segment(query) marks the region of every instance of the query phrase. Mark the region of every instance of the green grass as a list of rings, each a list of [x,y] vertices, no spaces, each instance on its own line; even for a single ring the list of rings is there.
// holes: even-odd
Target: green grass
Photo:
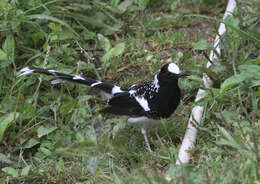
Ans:
[[[260,177],[259,169],[260,111],[260,81],[259,56],[260,24],[259,20],[260,4],[258,0],[238,1],[238,7],[234,13],[234,17],[226,20],[227,32],[222,38],[220,64],[206,69],[207,57],[212,47],[212,43],[216,35],[216,30],[225,10],[226,1],[199,0],[185,1],[151,1],[125,0],[122,5],[118,0],[102,1],[41,0],[19,1],[8,1],[0,1],[0,68],[1,72],[0,85],[0,183],[81,183],[171,183],[164,179],[167,174],[171,175],[174,183],[259,183]],[[18,78],[16,73],[25,66],[30,65],[53,69],[72,74],[78,74],[114,82],[119,85],[126,85],[151,79],[154,73],[170,59],[177,63],[182,70],[192,74],[191,78],[181,80],[180,84],[183,93],[182,102],[172,117],[163,121],[159,128],[159,133],[168,148],[162,148],[151,130],[147,131],[155,154],[151,156],[147,151],[139,126],[134,126],[126,123],[126,117],[105,116],[99,113],[106,101],[100,96],[94,96],[96,92],[78,85],[67,83],[50,85],[51,77],[37,74]],[[195,106],[194,99],[201,82],[202,72],[207,72],[214,82],[214,88],[207,90],[207,96],[199,102],[205,108],[195,148],[191,150],[192,157],[189,165],[175,166],[179,146],[184,135],[191,108]]]

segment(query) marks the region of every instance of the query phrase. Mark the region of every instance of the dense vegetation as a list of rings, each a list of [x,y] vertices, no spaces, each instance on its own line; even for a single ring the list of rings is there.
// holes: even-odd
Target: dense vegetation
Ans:
[[[217,63],[207,70],[206,65],[219,22],[223,15],[227,1],[199,0],[166,0],[162,1],[150,0],[91,0],[29,0],[25,1],[15,0],[1,0],[0,5],[0,68],[1,72],[0,85],[0,183],[77,183],[169,183],[165,178],[166,173],[173,177],[173,183],[260,183],[260,145],[260,65],[260,0],[237,1],[238,6],[232,17],[226,18],[227,32],[221,39],[221,54]],[[164,120],[159,128],[159,132],[167,148],[161,148],[152,130],[148,132],[155,154],[151,155],[146,149],[140,127],[126,124],[126,117],[104,116],[98,112],[105,104],[103,96],[93,96],[96,92],[78,85],[67,83],[50,85],[51,77],[36,74],[17,78],[17,72],[27,65],[31,65],[58,70],[66,73],[77,74],[110,81],[122,86],[151,79],[152,75],[165,63],[173,60],[184,71],[193,75],[180,81],[183,94],[181,105],[170,119]],[[191,109],[195,105],[194,100],[198,88],[203,86],[201,80],[203,72],[207,73],[214,82],[213,89],[207,89],[207,95],[198,103],[206,107],[199,129],[199,134],[196,146],[191,152],[192,158],[189,165],[175,166],[179,146],[184,134]]]

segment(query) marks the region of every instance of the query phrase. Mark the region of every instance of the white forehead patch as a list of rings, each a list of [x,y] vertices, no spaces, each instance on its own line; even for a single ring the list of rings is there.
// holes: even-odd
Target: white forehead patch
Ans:
[[[180,73],[180,69],[179,68],[176,64],[172,63],[171,62],[168,66],[168,71],[175,74],[179,74]]]
[[[119,86],[114,86],[112,89],[111,93],[114,95],[116,93],[118,93],[123,92]]]

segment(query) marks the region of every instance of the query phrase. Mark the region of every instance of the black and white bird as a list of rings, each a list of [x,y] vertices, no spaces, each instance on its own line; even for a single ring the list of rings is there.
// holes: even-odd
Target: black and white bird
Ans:
[[[69,81],[92,87],[100,90],[105,93],[105,94],[108,99],[108,106],[101,111],[104,113],[108,113],[118,115],[124,115],[129,116],[128,122],[131,123],[141,124],[142,130],[141,128],[147,147],[148,151],[152,152],[146,132],[147,127],[155,127],[155,133],[160,143],[163,144],[158,134],[156,126],[162,118],[167,118],[171,116],[179,104],[180,103],[181,93],[178,83],[179,78],[187,76],[187,74],[181,72],[178,66],[173,63],[168,63],[163,66],[154,76],[153,80],[146,82],[125,87],[120,87],[109,82],[104,82],[77,75],[72,75],[66,74],[53,70],[31,67],[27,67],[21,70],[18,75],[21,76],[33,73],[40,73],[53,76],[56,80],[52,81],[52,85],[64,81]]]

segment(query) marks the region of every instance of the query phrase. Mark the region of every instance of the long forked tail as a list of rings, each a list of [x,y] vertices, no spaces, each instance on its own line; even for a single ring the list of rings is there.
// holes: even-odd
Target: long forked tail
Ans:
[[[121,91],[120,87],[114,85],[108,82],[103,82],[89,78],[78,76],[80,75],[71,75],[62,73],[55,70],[51,70],[33,67],[27,67],[19,71],[18,76],[21,76],[26,75],[32,73],[40,73],[53,76],[57,79],[51,82],[54,84],[63,81],[69,81],[85,85],[99,89],[108,94],[112,95],[116,93]]]

